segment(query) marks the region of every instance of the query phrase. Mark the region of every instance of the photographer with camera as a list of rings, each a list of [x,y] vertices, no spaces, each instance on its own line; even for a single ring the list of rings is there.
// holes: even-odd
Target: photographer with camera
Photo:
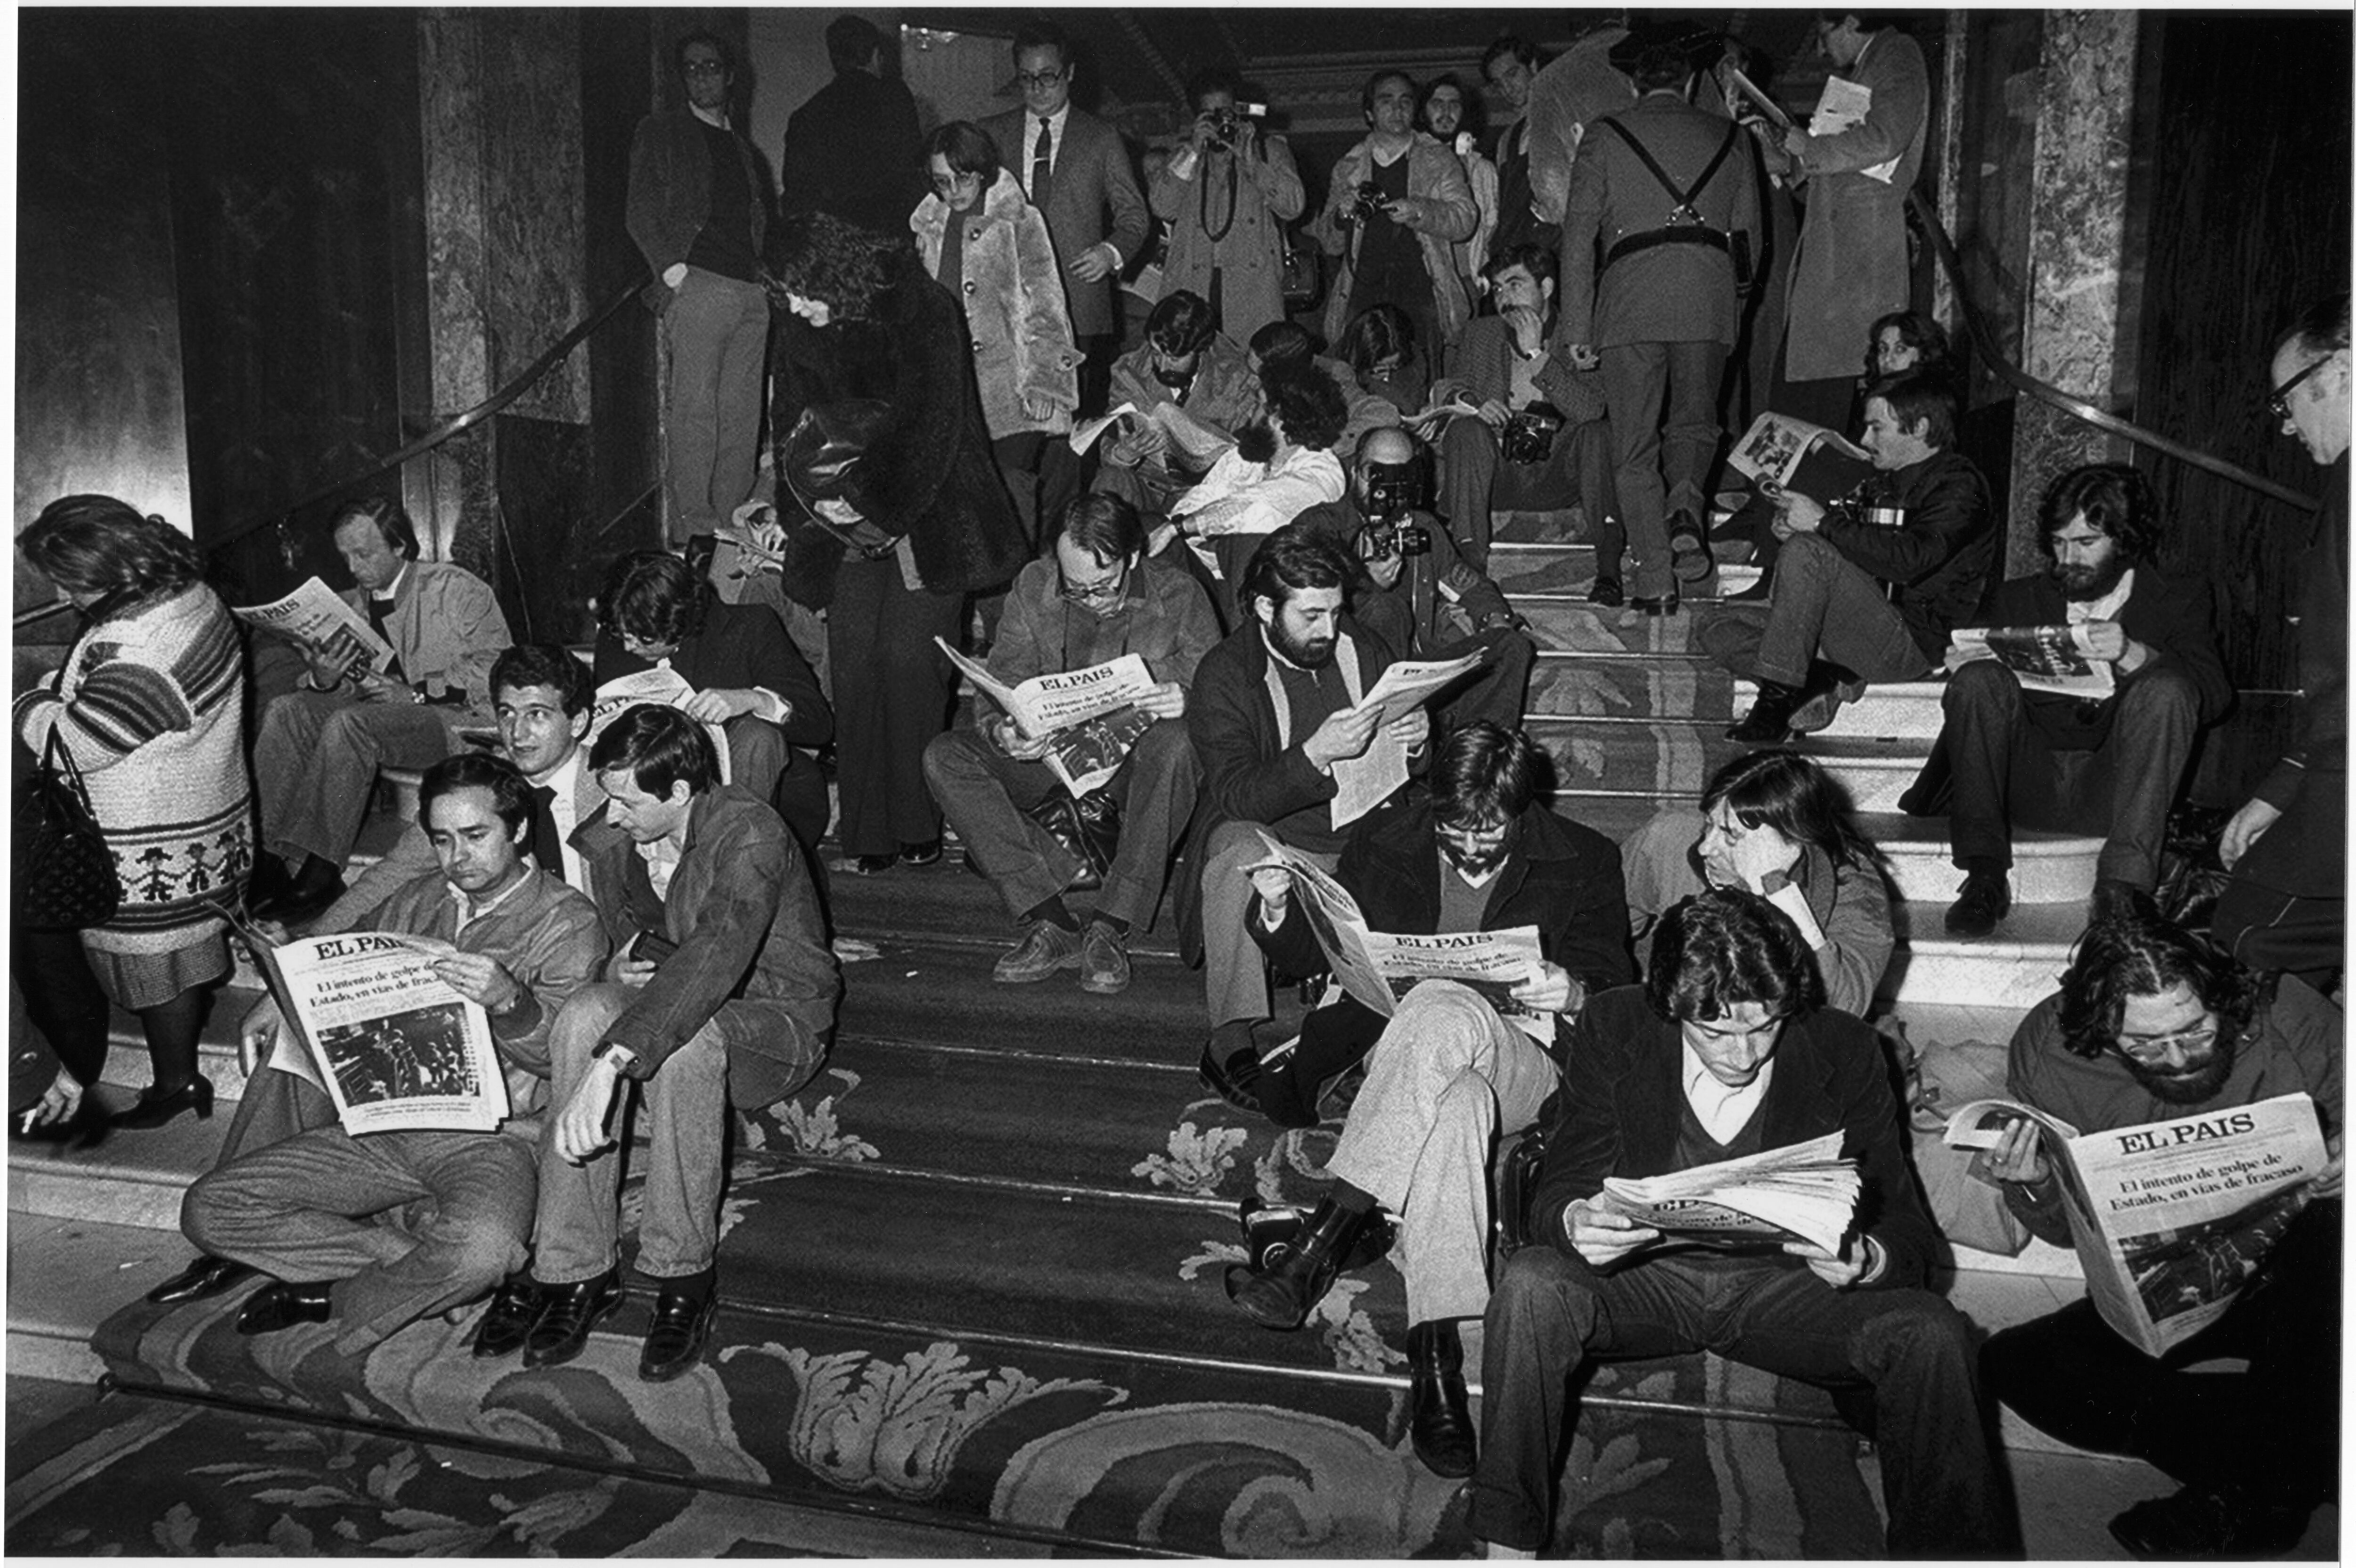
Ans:
[[[1344,498],[1302,512],[1300,523],[1350,550],[1361,571],[1350,592],[1355,615],[1408,659],[1446,661],[1479,648],[1486,654],[1482,669],[1437,709],[1442,728],[1483,719],[1514,730],[1522,718],[1536,648],[1497,585],[1465,560],[1429,509],[1430,462],[1429,450],[1405,430],[1393,427],[1370,432],[1351,465],[1349,489]]]
[[[1209,301],[1220,329],[1238,343],[1285,315],[1282,293],[1283,225],[1301,213],[1306,193],[1286,139],[1260,133],[1267,106],[1243,101],[1241,83],[1230,73],[1215,69],[1198,72],[1187,88],[1196,115],[1186,139],[1148,186],[1151,211],[1170,225],[1162,287],[1190,290]]]
[[[1488,275],[1499,314],[1472,321],[1449,357],[1446,374],[1431,389],[1433,410],[1471,409],[1472,412],[1435,412],[1425,422],[1440,429],[1443,511],[1458,543],[1485,566],[1493,510],[1563,508],[1577,495],[1605,571],[1598,577],[1597,602],[1618,604],[1616,504],[1611,485],[1611,434],[1598,378],[1554,353],[1556,255],[1531,244],[1503,249],[1492,261]]]
[[[1333,167],[1326,203],[1312,227],[1327,253],[1344,258],[1328,301],[1323,333],[1328,342],[1339,342],[1349,321],[1374,305],[1390,303],[1407,313],[1416,327],[1416,341],[1431,347],[1453,343],[1467,324],[1471,303],[1457,275],[1453,247],[1472,236],[1480,217],[1462,167],[1451,148],[1413,127],[1419,93],[1406,73],[1385,69],[1373,74],[1362,93],[1362,106],[1371,133],[1342,156]]]

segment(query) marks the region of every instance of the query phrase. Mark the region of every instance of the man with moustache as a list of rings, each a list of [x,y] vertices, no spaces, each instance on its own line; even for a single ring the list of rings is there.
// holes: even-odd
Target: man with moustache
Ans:
[[[2138,1503],[2111,1520],[2111,1533],[2138,1559],[2233,1559],[2280,1555],[2299,1542],[2312,1510],[2337,1484],[2344,1064],[2341,1010],[2292,975],[2264,979],[2145,910],[2098,924],[2084,939],[2057,993],[2030,1012],[2011,1040],[2008,1094],[2086,1133],[2221,1112],[2297,1091],[2314,1096],[2331,1159],[2304,1205],[2223,1317],[2160,1358],[2147,1356],[2104,1325],[2091,1299],[2000,1332],[1985,1346],[1981,1361],[1993,1392],[2032,1424],[2078,1448],[2142,1458],[2182,1483],[2179,1493]],[[2061,1186],[2033,1124],[2022,1120],[1974,1162],[1975,1175],[1999,1183],[2011,1211],[2043,1240],[2071,1244]],[[2226,1357],[2245,1359],[2246,1371],[2190,1368]]]
[[[2136,468],[2123,464],[2093,464],[2065,473],[2047,490],[2040,509],[2040,537],[2047,571],[1995,588],[1974,624],[1992,627],[2083,626],[2092,659],[2113,667],[2115,691],[2098,700],[2024,689],[2019,676],[1994,656],[1965,661],[1950,647],[1940,748],[1929,768],[1931,789],[1908,797],[1909,807],[1930,805],[1943,764],[1952,774],[1952,859],[1965,879],[1944,923],[1957,936],[1987,935],[2008,910],[2012,827],[2019,826],[2105,835],[2094,897],[2097,920],[2132,892],[2150,893],[2157,886],[2168,814],[2199,728],[2222,716],[2233,694],[2213,642],[2208,585],[2177,580],[2155,563],[2161,527],[2150,485]]]

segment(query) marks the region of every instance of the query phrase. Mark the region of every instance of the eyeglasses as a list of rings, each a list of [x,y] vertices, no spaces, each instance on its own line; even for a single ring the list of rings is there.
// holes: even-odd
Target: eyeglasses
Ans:
[[[1112,577],[1092,583],[1076,585],[1059,576],[1059,597],[1068,602],[1084,605],[1096,605],[1118,601],[1125,592],[1129,571],[1126,564]]]
[[[1016,81],[1023,87],[1042,90],[1052,87],[1066,78],[1069,67],[1065,67],[1052,71],[1032,72],[1017,72]]]
[[[2288,400],[2290,393],[2332,360],[2335,356],[2328,355],[2314,361],[2269,393],[2265,405],[2275,420],[2280,421],[2289,419]]]
[[[2158,1037],[2119,1036],[2115,1043],[2118,1052],[2138,1062],[2154,1063],[2164,1061],[2172,1051],[2179,1051],[2188,1056],[2215,1040],[2219,1033],[2218,1024],[2213,1020],[2193,1029]]]
[[[931,187],[936,193],[946,197],[960,189],[978,187],[980,182],[980,174],[973,172],[958,172],[947,177],[934,176],[930,180]]]
[[[724,75],[727,69],[723,61],[699,59],[687,62],[682,69],[684,74],[691,77],[705,77]]]

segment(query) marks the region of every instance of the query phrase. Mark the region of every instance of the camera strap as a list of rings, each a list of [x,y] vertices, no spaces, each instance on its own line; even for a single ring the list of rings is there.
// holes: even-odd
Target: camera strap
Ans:
[[[1659,229],[1627,236],[1608,249],[1603,264],[1606,269],[1625,257],[1665,244],[1696,243],[1731,253],[1730,236],[1708,225],[1692,204],[1697,197],[1709,185],[1734,149],[1740,127],[1730,124],[1724,139],[1697,178],[1681,189],[1642,141],[1616,117],[1605,117],[1596,123],[1612,131],[1624,143],[1674,202],[1666,225]]]

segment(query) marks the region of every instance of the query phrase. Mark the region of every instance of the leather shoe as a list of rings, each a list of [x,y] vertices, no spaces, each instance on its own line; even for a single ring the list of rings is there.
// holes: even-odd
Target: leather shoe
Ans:
[[[1751,745],[1780,745],[1789,739],[1791,733],[1789,720],[1802,696],[1796,689],[1762,678],[1758,683],[1758,695],[1747,715],[1724,732],[1727,739]]]
[[[900,864],[915,868],[927,867],[941,861],[944,852],[942,840],[937,837],[917,843],[903,844],[896,857]]]
[[[114,1128],[125,1130],[151,1130],[165,1125],[186,1111],[193,1111],[199,1120],[209,1120],[214,1105],[214,1088],[209,1080],[198,1075],[168,1093],[157,1093],[153,1085],[142,1090],[131,1106],[113,1115],[110,1123]]]
[[[519,1274],[500,1282],[475,1331],[471,1352],[476,1359],[502,1358],[523,1349],[542,1314],[545,1302],[541,1287],[527,1275]]]
[[[1125,990],[1131,982],[1131,964],[1122,937],[1101,920],[1091,920],[1084,932],[1079,953],[1080,989],[1093,995],[1114,995]]]
[[[541,1315],[527,1337],[523,1364],[528,1368],[560,1365],[579,1356],[595,1325],[621,1307],[626,1293],[616,1269],[582,1281],[554,1286],[534,1281],[543,1301]]]
[[[144,1298],[153,1304],[174,1305],[217,1296],[256,1272],[250,1265],[200,1253],[185,1269],[152,1288]]]
[[[1626,602],[1622,581],[1615,577],[1598,576],[1595,580],[1587,596],[1589,603],[1601,608],[1619,608]]]
[[[1078,967],[1081,963],[1081,933],[1042,918],[1033,922],[1021,943],[995,962],[992,979],[1002,984],[1027,984],[1043,980],[1059,970]]]
[[[656,1382],[669,1381],[693,1367],[701,1357],[718,1304],[717,1290],[701,1296],[665,1288],[659,1293],[642,1351],[638,1374],[642,1381]]]
[[[1470,1416],[1462,1371],[1462,1352],[1456,1325],[1452,1320],[1431,1320],[1410,1326],[1408,1345],[1411,1382],[1409,1426],[1414,1452],[1426,1467],[1444,1478],[1461,1478],[1472,1475],[1476,1465],[1475,1428]]]
[[[1263,1114],[1258,1093],[1262,1067],[1256,1049],[1248,1046],[1224,1059],[1217,1058],[1207,1045],[1198,1064],[1198,1074],[1204,1085],[1236,1107],[1255,1115]]]
[[[2280,1556],[2299,1544],[2312,1511],[2219,1488],[2187,1487],[2168,1498],[2143,1500],[2116,1515],[2108,1525],[2111,1534],[2136,1557],[2145,1561],[2242,1559]]]
[[[332,1314],[328,1283],[293,1284],[276,1281],[255,1292],[243,1305],[234,1325],[238,1333],[252,1337],[277,1332],[302,1323],[325,1323]]]
[[[2009,910],[2010,902],[2008,879],[2003,871],[1976,870],[1967,873],[1957,898],[1944,914],[1944,929],[1952,935],[1969,938],[1988,936]]]

